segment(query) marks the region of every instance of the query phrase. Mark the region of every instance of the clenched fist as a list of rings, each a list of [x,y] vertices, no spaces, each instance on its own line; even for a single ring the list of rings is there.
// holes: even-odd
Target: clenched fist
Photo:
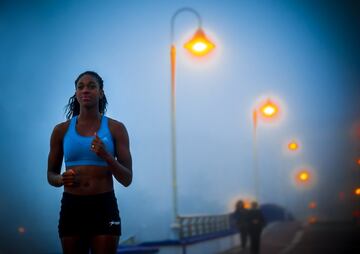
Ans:
[[[75,181],[76,175],[75,171],[72,169],[70,169],[68,170],[62,174],[62,181],[64,186],[67,187],[71,187],[75,185]]]

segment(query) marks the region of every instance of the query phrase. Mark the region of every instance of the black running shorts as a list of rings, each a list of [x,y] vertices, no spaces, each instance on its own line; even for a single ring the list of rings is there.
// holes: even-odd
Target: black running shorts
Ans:
[[[121,222],[116,198],[114,192],[110,192],[86,196],[70,194],[64,192],[61,202],[61,208],[58,229],[60,238],[67,236],[86,236],[88,237],[96,235],[112,235],[121,236]]]

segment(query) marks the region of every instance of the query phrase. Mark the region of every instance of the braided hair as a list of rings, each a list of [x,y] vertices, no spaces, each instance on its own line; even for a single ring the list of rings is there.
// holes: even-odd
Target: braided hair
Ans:
[[[68,119],[70,119],[75,116],[79,115],[80,111],[80,105],[76,98],[76,92],[71,98],[70,96],[68,103],[65,107],[65,112],[67,120]],[[90,75],[97,80],[98,84],[100,85],[100,89],[103,90],[103,80],[100,76],[100,75],[93,71],[85,71],[79,75],[75,81],[75,88],[77,88],[77,84],[80,79],[85,75]],[[105,93],[99,101],[99,111],[102,115],[106,112],[107,100],[105,95]]]

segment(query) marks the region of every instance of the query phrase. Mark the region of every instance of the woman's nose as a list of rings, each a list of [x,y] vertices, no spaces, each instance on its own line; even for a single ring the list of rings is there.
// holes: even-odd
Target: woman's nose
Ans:
[[[84,87],[82,91],[82,93],[89,93],[90,92],[90,88],[86,87]]]

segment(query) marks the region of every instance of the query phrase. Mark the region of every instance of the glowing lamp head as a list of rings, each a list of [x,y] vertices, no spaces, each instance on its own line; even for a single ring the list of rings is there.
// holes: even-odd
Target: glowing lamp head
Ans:
[[[359,166],[360,165],[360,158],[356,160],[356,162]]]
[[[355,195],[360,196],[360,188],[356,188],[354,192],[355,192]]]
[[[260,107],[260,112],[263,117],[269,119],[276,117],[279,111],[279,109],[277,105],[269,99]]]
[[[199,28],[194,35],[191,40],[184,44],[184,47],[192,54],[199,57],[204,56],[211,52],[215,47],[215,45],[207,38],[205,34],[201,28]]]
[[[298,150],[299,146],[297,142],[295,141],[291,141],[288,145],[288,149],[291,151],[295,151]]]
[[[200,42],[196,42],[193,46],[192,49],[196,52],[202,52],[206,50],[208,46],[204,42],[198,41]]]
[[[300,182],[307,182],[310,178],[310,176],[308,172],[306,171],[302,171],[300,172],[299,172],[297,177]]]

